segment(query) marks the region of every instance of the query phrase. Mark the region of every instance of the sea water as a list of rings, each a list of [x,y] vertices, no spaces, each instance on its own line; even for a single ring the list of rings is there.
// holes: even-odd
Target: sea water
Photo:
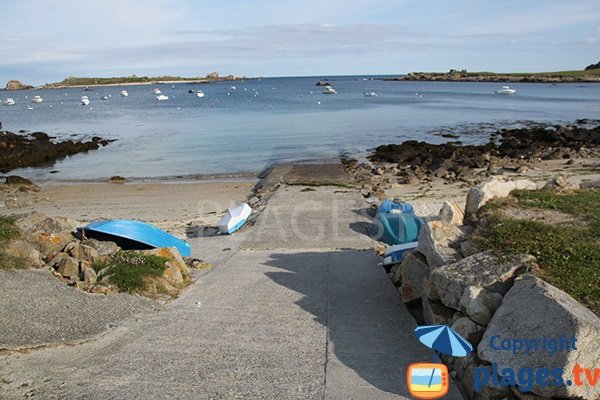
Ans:
[[[532,121],[551,123],[572,122],[577,119],[596,118],[600,115],[600,85],[591,83],[549,84],[513,83],[518,94],[507,96],[494,94],[503,84],[494,83],[384,81],[373,77],[347,77],[318,77],[272,78],[204,84],[187,83],[79,88],[0,92],[0,101],[11,96],[17,103],[13,106],[0,106],[0,118],[6,131],[43,131],[59,139],[88,139],[94,136],[119,140],[99,150],[73,156],[44,167],[17,170],[10,172],[37,180],[97,180],[116,175],[141,179],[254,172],[276,162],[307,160],[334,160],[343,152],[361,158],[379,144],[398,143],[411,139],[437,143],[457,139],[465,143],[479,143],[487,141],[491,131]],[[325,79],[336,89],[337,94],[324,94],[316,82]],[[158,102],[152,88],[158,88],[170,99]],[[30,102],[35,94],[44,97],[43,103]],[[89,96],[89,106],[81,105],[81,95]],[[128,90],[129,97],[119,96],[122,89]],[[196,96],[198,89],[206,93],[202,99]],[[366,97],[364,92],[375,92],[377,97]],[[456,135],[458,139],[441,136]]]

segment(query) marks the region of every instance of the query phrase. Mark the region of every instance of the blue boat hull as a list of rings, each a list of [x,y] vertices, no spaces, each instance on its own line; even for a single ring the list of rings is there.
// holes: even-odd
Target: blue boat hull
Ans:
[[[106,221],[99,221],[90,223],[84,228],[86,236],[115,241],[124,248],[136,249],[170,247],[176,247],[182,256],[190,257],[191,251],[190,246],[187,242],[172,235],[150,224],[132,220],[110,220]]]

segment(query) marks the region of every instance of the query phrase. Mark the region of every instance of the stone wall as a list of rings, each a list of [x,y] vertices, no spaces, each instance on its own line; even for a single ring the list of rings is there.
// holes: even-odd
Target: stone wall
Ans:
[[[467,236],[474,228],[463,223],[473,223],[480,207],[494,197],[507,197],[513,189],[535,189],[538,185],[528,180],[508,182],[498,178],[493,178],[469,190],[465,211],[455,202],[445,202],[438,218],[432,218],[423,225],[419,237],[419,246],[391,269],[390,276],[397,287],[402,299],[416,314],[418,322],[428,325],[443,324],[449,326],[473,344],[474,352],[465,358],[443,357],[455,381],[469,399],[485,400],[565,398],[600,399],[600,386],[560,384],[551,376],[526,385],[516,377],[515,385],[502,384],[500,379],[492,379],[493,375],[503,376],[507,367],[514,372],[562,368],[564,380],[572,379],[575,367],[598,368],[600,363],[600,319],[588,309],[557,288],[532,275],[530,271],[535,265],[535,258],[526,254],[500,258],[489,252],[480,252]],[[490,347],[492,341],[497,348],[497,342],[506,339],[523,339],[538,338],[542,341],[550,338],[577,339],[577,347],[568,351],[521,351],[496,350]],[[475,380],[487,377],[490,383],[483,384],[475,391]]]

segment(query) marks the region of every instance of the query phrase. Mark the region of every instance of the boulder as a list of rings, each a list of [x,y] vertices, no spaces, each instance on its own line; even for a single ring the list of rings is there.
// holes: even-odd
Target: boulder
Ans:
[[[5,178],[5,182],[7,185],[14,186],[23,186],[32,188],[35,192],[40,190],[39,186],[38,186],[28,179],[15,175],[10,175]]]
[[[402,280],[402,272],[401,263],[397,263],[399,264],[394,264],[391,268],[389,275],[391,279],[395,286],[401,286]]]
[[[509,290],[516,276],[525,271],[535,258],[531,256],[515,256],[501,259],[495,256],[490,252],[483,252],[471,256],[454,263],[433,270],[431,274],[431,284],[439,295],[442,303],[456,310],[460,310],[460,301],[465,290],[470,286],[484,288],[491,292],[503,295]]]
[[[428,221],[423,224],[419,233],[417,251],[424,255],[430,268],[434,269],[447,264],[452,263],[460,259],[461,255],[456,249],[451,247],[465,237],[465,232],[458,226],[438,221]]]
[[[468,239],[463,241],[460,244],[460,251],[463,257],[468,257],[477,253],[481,251],[480,250],[477,246],[473,240]]]
[[[464,212],[462,207],[454,200],[445,201],[442,206],[439,215],[441,222],[448,224],[461,225],[463,221],[464,217]]]
[[[531,368],[535,370],[542,368],[562,368],[564,372],[564,379],[577,379],[574,369],[578,366],[588,368],[598,368],[598,343],[600,343],[600,318],[563,291],[533,276],[527,275],[516,280],[510,291],[506,294],[500,307],[494,315],[478,348],[478,354],[481,359],[497,365],[501,368],[512,368],[516,371],[523,368]],[[600,398],[600,385],[585,385],[540,386],[535,384],[530,391],[541,396],[555,398],[574,398],[595,399]],[[507,350],[495,350],[501,340],[512,340],[513,346],[515,338],[526,340],[532,345],[537,341],[539,347],[537,351],[526,351],[524,346],[519,351]],[[554,352],[550,351],[550,346],[541,347],[544,341],[555,343]],[[585,374],[581,373],[581,377],[585,383]]]
[[[35,249],[32,245],[22,240],[16,240],[8,243],[8,245],[4,248],[4,252],[9,255],[16,257],[20,257],[26,259],[27,266],[35,268],[43,267],[44,263],[42,257],[39,251]]]
[[[184,283],[184,278],[176,262],[170,261],[166,263],[167,269],[163,273],[162,277],[173,286],[178,287]]]
[[[484,333],[485,329],[483,326],[477,324],[467,317],[460,317],[452,324],[451,328],[464,338],[475,348],[476,348],[482,337]]]
[[[68,243],[62,251],[70,256],[76,258],[80,260],[84,260],[92,262],[99,259],[99,254],[97,250],[90,246],[76,242]]]
[[[454,318],[455,311],[445,306],[440,302],[428,299],[426,296],[422,296],[423,319],[426,325],[448,325],[450,321]]]
[[[80,271],[79,266],[79,260],[69,256],[65,256],[60,259],[56,265],[56,271],[62,275],[62,276],[71,280],[78,281],[79,279],[79,275]]]
[[[405,256],[401,264],[401,284],[400,293],[403,302],[407,303],[421,298],[423,294],[423,281],[429,274],[429,268],[426,263],[425,257],[421,254],[415,251],[412,251]]]
[[[85,245],[95,249],[100,257],[111,257],[113,256],[122,249],[114,242],[110,241],[101,241],[93,238],[89,238],[81,242]]]
[[[73,233],[80,224],[76,221],[65,217],[48,217],[45,215],[37,212],[33,212],[15,221],[15,225],[20,232],[23,239],[32,245],[44,256],[54,251],[59,251],[67,245],[73,238]]]
[[[478,210],[490,200],[494,198],[500,198],[507,197],[512,191],[517,189],[522,190],[537,190],[537,185],[532,181],[528,180],[524,180],[507,181],[500,177],[495,176],[470,189],[468,193],[465,208],[465,217],[467,218],[475,216]]]
[[[491,318],[502,302],[502,296],[498,293],[493,293],[480,287],[468,286],[470,287],[465,288],[459,303],[460,310],[471,318],[475,322],[483,326],[487,326]]]
[[[87,269],[83,269],[83,280],[85,284],[89,287],[95,285],[97,281],[97,275],[95,271],[91,268],[85,268]]]

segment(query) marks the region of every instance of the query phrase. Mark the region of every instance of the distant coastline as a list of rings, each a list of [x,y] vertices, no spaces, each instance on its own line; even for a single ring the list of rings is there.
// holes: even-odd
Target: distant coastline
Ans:
[[[198,83],[202,84],[223,81],[232,81],[252,79],[253,78],[237,77],[232,75],[220,76],[216,71],[203,77],[190,77],[168,76],[151,77],[143,76],[139,77],[135,75],[124,77],[101,78],[97,77],[77,77],[71,76],[66,78],[62,81],[54,83],[47,83],[43,85],[34,87],[34,86],[24,84],[17,80],[12,80],[8,82],[4,90],[9,91],[31,89],[48,89],[78,87],[122,86],[146,85],[161,84],[190,83]]]
[[[600,68],[583,70],[533,73],[506,73],[484,72],[469,72],[466,70],[451,70],[445,73],[441,72],[412,72],[406,75],[392,78],[382,78],[386,81],[445,81],[468,82],[517,82],[540,83],[558,83],[581,82],[600,82]]]

